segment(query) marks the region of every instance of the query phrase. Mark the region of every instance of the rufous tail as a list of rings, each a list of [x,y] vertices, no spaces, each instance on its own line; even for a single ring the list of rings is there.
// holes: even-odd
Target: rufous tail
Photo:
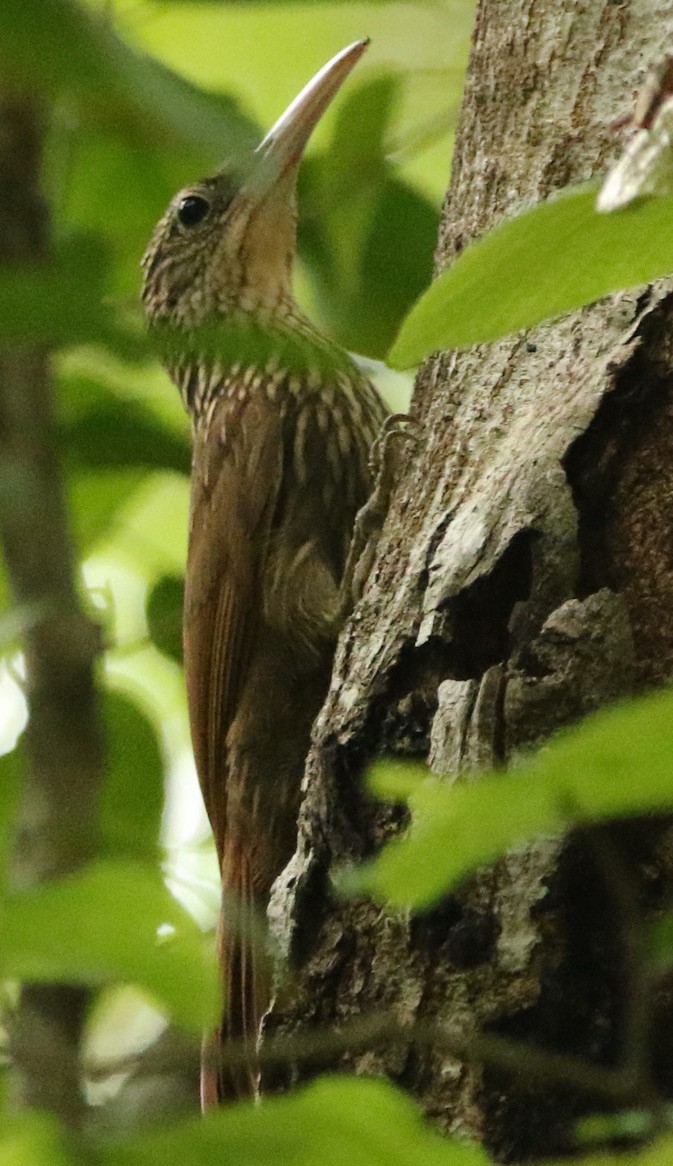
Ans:
[[[218,927],[218,957],[223,979],[224,1007],[220,1028],[203,1039],[201,1085],[201,1106],[204,1111],[223,1102],[246,1099],[255,1096],[258,1071],[256,1064],[256,1045],[262,1019],[270,999],[270,970],[266,942],[266,898],[254,893],[248,861],[236,862],[236,887],[232,886],[231,871],[223,884],[225,888]]]

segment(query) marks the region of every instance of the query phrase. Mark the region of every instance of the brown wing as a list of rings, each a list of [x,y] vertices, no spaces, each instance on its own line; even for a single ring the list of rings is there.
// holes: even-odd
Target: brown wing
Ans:
[[[202,791],[221,862],[226,828],[226,737],[235,712],[258,619],[260,581],[282,470],[282,448],[279,415],[262,399],[242,406],[226,396],[218,403],[207,426],[202,420],[195,435],[192,475],[192,502],[188,562],[185,590],[184,635],[186,679],[194,753]]]

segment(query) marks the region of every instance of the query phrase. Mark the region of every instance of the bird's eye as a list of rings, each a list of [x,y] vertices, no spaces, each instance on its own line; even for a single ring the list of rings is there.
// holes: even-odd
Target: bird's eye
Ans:
[[[187,195],[180,202],[177,209],[178,219],[183,226],[190,227],[197,225],[202,222],[208,213],[210,205],[207,199],[199,195]]]

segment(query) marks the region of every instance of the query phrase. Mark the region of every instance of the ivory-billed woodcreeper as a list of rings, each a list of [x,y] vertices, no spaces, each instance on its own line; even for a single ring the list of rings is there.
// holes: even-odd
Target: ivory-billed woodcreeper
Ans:
[[[178,193],[159,223],[144,258],[143,302],[153,331],[161,338],[163,359],[193,420],[192,498],[184,612],[184,653],[192,739],[199,778],[217,849],[224,893],[218,940],[226,1007],[216,1044],[238,1039],[251,1044],[251,1066],[260,1022],[269,1001],[268,974],[254,935],[265,914],[271,887],[295,848],[300,785],[313,721],[324,698],[343,609],[341,587],[355,516],[372,489],[368,455],[387,412],[377,393],[348,355],[316,330],[300,312],[292,295],[291,272],[296,242],[296,178],[303,150],[315,125],[367,45],[363,40],[342,51],[319,72],[289,107],[250,158]],[[202,1103],[250,1092],[254,1073],[212,1068],[214,1042],[202,1071]]]

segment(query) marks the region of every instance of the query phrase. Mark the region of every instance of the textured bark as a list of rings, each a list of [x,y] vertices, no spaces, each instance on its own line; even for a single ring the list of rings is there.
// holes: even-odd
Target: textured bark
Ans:
[[[446,1021],[466,1036],[483,1029],[585,1057],[594,1064],[612,1064],[624,1042],[625,945],[614,895],[596,839],[547,840],[506,857],[423,917],[391,916],[366,901],[339,901],[331,890],[331,874],[370,853],[400,825],[400,811],[372,806],[362,791],[362,767],[374,754],[427,758],[435,770],[465,781],[472,770],[502,763],[606,702],[669,678],[673,660],[673,550],[668,529],[673,487],[671,285],[662,283],[637,294],[620,294],[560,321],[485,347],[431,358],[418,376],[412,410],[423,432],[396,492],[365,594],[340,643],[331,690],[317,725],[307,772],[297,854],[276,887],[272,911],[279,940],[298,972],[266,1020],[269,1031],[302,1032],[314,1024],[340,1024],[385,1008],[404,1023]],[[437,258],[440,269],[491,226],[562,187],[600,173],[621,148],[612,123],[629,110],[633,94],[673,33],[673,16],[663,0],[497,0],[481,0]],[[403,1042],[325,1062],[361,1072],[384,1072],[410,1089],[444,1128],[474,1133],[504,1162],[567,1150],[571,1119],[597,1103],[579,1091],[537,1086]],[[614,828],[608,844],[634,883],[639,905],[659,902],[670,884],[665,823]],[[663,1047],[671,1029],[662,999],[658,1029]]]

